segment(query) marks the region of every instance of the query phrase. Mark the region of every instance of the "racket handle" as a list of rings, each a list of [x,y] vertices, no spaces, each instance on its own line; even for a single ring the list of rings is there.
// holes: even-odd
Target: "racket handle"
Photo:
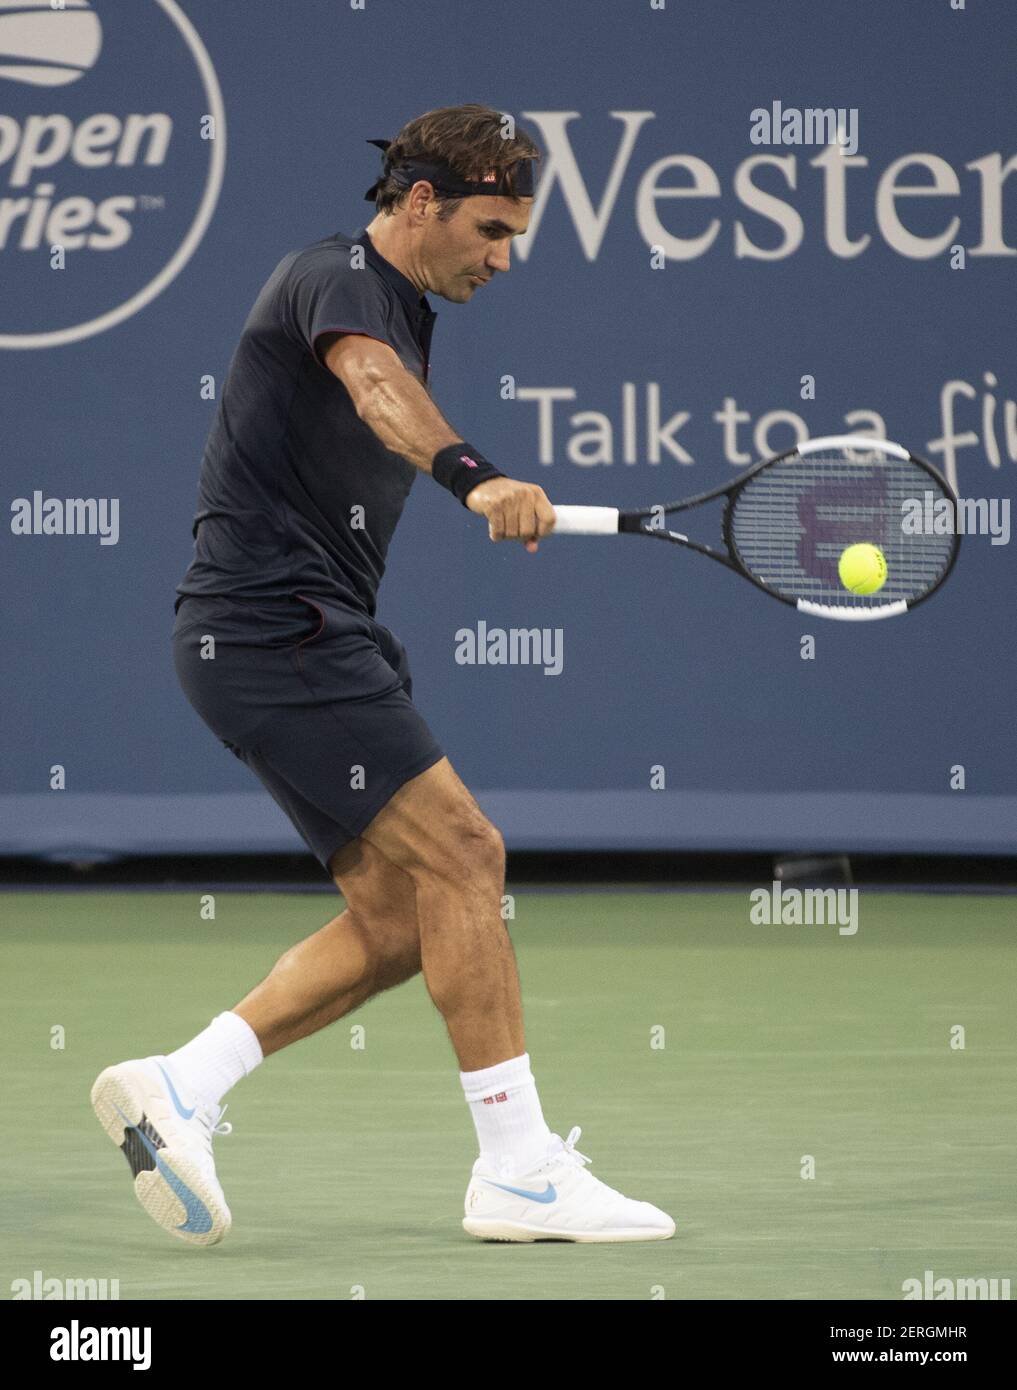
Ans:
[[[619,509],[607,507],[574,505],[555,506],[556,523],[552,534],[595,535],[618,534]]]

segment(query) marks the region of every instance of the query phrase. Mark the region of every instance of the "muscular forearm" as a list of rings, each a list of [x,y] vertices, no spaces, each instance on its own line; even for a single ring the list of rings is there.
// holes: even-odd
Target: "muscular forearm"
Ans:
[[[424,387],[409,371],[389,374],[374,381],[360,403],[359,414],[387,448],[403,456],[421,470],[430,473],[433,455],[449,444],[461,442],[462,438],[445,420]]]
[[[363,342],[340,337],[327,354],[326,362],[347,387],[358,414],[388,449],[405,457],[420,470],[431,474],[433,458],[452,445],[466,443],[438,411],[422,383],[399,363],[386,347],[364,349]],[[491,540],[524,539],[528,550],[535,550],[538,538],[549,533],[555,522],[555,512],[539,485],[520,482],[497,472],[466,488],[454,472],[450,473],[448,457],[440,459],[439,481],[463,499],[468,509],[487,518]],[[463,461],[465,465],[476,467],[476,460]]]

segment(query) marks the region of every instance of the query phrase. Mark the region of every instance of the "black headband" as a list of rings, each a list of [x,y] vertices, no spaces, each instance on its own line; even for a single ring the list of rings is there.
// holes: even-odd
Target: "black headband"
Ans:
[[[507,169],[498,175],[493,172],[478,181],[465,180],[445,163],[433,163],[412,159],[403,159],[396,166],[386,157],[381,175],[364,196],[366,200],[374,202],[379,189],[386,178],[391,178],[400,188],[409,189],[417,180],[427,180],[439,194],[451,196],[473,196],[478,195],[524,197],[533,197],[533,159],[522,159],[511,167],[515,172],[515,188],[509,192]],[[366,141],[386,152],[393,142],[378,139]]]

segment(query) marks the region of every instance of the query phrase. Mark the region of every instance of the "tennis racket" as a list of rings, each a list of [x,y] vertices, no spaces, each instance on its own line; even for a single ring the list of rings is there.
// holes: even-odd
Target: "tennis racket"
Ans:
[[[751,467],[730,483],[677,502],[635,510],[590,506],[556,506],[554,534],[592,535],[633,534],[663,540],[698,551],[743,576],[767,594],[805,613],[828,619],[869,620],[901,615],[932,595],[951,573],[961,542],[952,521],[957,498],[938,470],[897,443],[851,435],[816,438]],[[884,584],[875,594],[857,595],[842,584],[837,567],[844,549],[860,542],[881,548],[888,568]],[[667,517],[725,497],[721,525],[724,551],[670,529]],[[926,519],[936,516],[935,503],[949,499],[950,534],[934,533]],[[922,521],[915,527],[915,506]]]

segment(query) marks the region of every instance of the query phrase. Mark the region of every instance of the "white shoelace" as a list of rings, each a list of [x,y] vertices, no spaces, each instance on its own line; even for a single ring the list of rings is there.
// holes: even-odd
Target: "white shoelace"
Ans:
[[[551,1156],[551,1161],[559,1161],[564,1157],[585,1171],[585,1165],[592,1160],[575,1149],[574,1145],[581,1135],[581,1128],[577,1126],[571,1129],[564,1143],[564,1147]],[[588,1175],[597,1186],[597,1190],[602,1194],[606,1192],[623,1202],[630,1201],[624,1194],[613,1188],[599,1179],[595,1179],[592,1173]]]
[[[576,1162],[578,1166],[583,1167],[592,1160],[575,1149],[575,1144],[581,1135],[581,1127],[575,1126],[570,1131],[564,1142],[563,1149],[553,1154],[553,1158],[557,1159],[566,1154],[569,1160]]]
[[[231,1133],[233,1128],[231,1122],[221,1122],[228,1106],[223,1106],[221,1110],[216,1107],[196,1107],[196,1116],[200,1123],[202,1130],[202,1140],[210,1156],[212,1152],[212,1140],[214,1135],[227,1135]]]

